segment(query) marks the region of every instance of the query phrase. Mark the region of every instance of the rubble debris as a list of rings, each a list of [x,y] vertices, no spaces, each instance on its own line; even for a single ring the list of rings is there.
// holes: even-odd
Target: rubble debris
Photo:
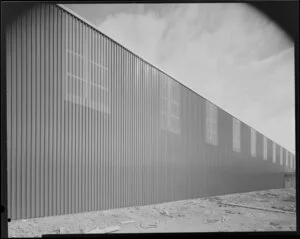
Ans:
[[[278,210],[288,212],[297,213],[291,208],[285,207],[283,206],[278,206],[274,205],[270,207],[276,210],[280,209]]]
[[[231,214],[235,214],[237,213],[230,210],[225,210],[225,213]]]
[[[152,228],[156,228],[158,226],[158,222],[141,222],[140,225],[140,227],[145,229]]]
[[[215,223],[219,221],[218,219],[207,219],[206,222],[209,223]]]
[[[60,234],[60,229],[58,228],[54,229],[53,228],[53,232],[56,234]]]
[[[165,216],[169,216],[170,215],[168,211],[165,209],[161,209],[155,208],[161,215]]]
[[[206,208],[207,207],[199,204],[197,206],[202,208]]]
[[[260,210],[267,211],[275,212],[284,213],[294,213],[296,212],[288,211],[279,210],[264,208],[256,207],[243,205],[230,203],[223,203],[223,204],[236,207],[242,207],[247,208]]]
[[[9,223],[10,237],[40,237],[46,233],[56,234],[85,233],[108,233],[104,229],[113,225],[117,225],[122,228],[114,233],[125,232],[136,232],[165,231],[172,232],[186,230],[185,226],[188,225],[190,231],[204,231],[208,229],[218,231],[283,231],[296,230],[296,204],[295,189],[292,190],[284,189],[273,190],[279,195],[276,198],[261,192],[254,192],[250,194],[245,193],[240,197],[233,195],[220,196],[222,207],[218,207],[219,202],[214,198],[214,202],[210,202],[203,199],[194,200],[194,204],[190,202],[180,201],[164,204],[159,204],[140,207],[138,212],[134,207],[97,212],[77,214],[35,219],[28,219],[28,221],[16,220]],[[249,210],[243,205],[250,206]],[[182,217],[184,213],[185,218]]]
[[[102,228],[104,229],[97,228],[92,230],[88,232],[85,232],[89,234],[93,234],[96,233],[94,234],[108,233],[117,231],[121,229],[119,226],[111,226],[113,227]]]
[[[280,224],[275,222],[270,222],[269,224],[276,227],[280,226]]]
[[[119,223],[124,224],[134,223],[134,220],[127,220],[129,221],[123,221]]]
[[[286,198],[281,201],[290,202],[295,202],[295,196],[291,196],[288,198]]]
[[[59,228],[58,231],[59,233],[57,234],[67,234],[71,232],[67,229],[67,228],[63,227]]]

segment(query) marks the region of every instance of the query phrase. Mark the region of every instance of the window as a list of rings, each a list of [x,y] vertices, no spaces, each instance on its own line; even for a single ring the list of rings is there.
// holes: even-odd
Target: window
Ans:
[[[288,151],[286,149],[286,167],[288,167]]]
[[[108,113],[109,111],[108,98],[109,94],[107,78],[108,76],[108,70],[99,60],[99,59],[92,58],[92,53],[89,57],[87,64],[88,65],[88,69],[90,73],[89,81],[90,91],[90,98],[89,96],[90,103],[90,107],[96,110],[98,110],[103,111]]]
[[[294,161],[294,165],[293,163],[294,167],[294,171],[296,167],[296,163],[295,154],[293,159]]]
[[[67,17],[66,24],[66,82],[65,86],[66,100],[87,107],[108,113],[110,112],[108,101],[109,94],[108,81],[108,69],[104,64],[104,58],[107,57],[106,51],[103,45],[103,37],[89,29],[85,36],[82,30],[79,22],[69,22]]]
[[[167,130],[176,134],[180,134],[180,87],[178,83],[164,76],[163,77],[161,81],[161,118],[162,116],[161,127],[162,129]]]
[[[251,153],[252,157],[256,157],[256,132],[252,127],[251,129]]]
[[[293,155],[293,169],[295,170],[296,163],[295,160],[295,155]]]
[[[217,107],[211,103],[207,101],[206,102],[206,142],[213,145],[218,145],[218,120]]]
[[[172,132],[176,133],[180,133],[180,106],[179,102],[180,96],[180,87],[177,82],[170,81],[171,85],[171,92],[170,111],[170,127]]]
[[[284,148],[280,147],[280,165],[283,165],[283,149]]]
[[[273,163],[276,163],[276,145],[273,141]]]
[[[165,130],[168,130],[169,128],[169,92],[168,79],[162,79],[161,82],[161,113],[162,121],[161,128]]]
[[[266,160],[267,160],[267,139],[268,138],[264,137],[263,146],[263,159]]]
[[[292,170],[293,166],[293,155],[294,154],[290,153],[290,167]]]
[[[85,62],[82,53],[81,54],[77,51],[75,50],[67,49],[66,52],[66,57],[67,63],[66,68],[67,72],[66,77],[66,96],[69,101],[72,101],[79,104],[84,104],[87,102],[85,102],[87,98],[87,91],[88,83],[87,78],[82,70],[84,67]]]
[[[238,119],[234,118],[233,118],[233,127],[232,125],[233,131],[233,150],[237,152],[240,152],[240,121]]]

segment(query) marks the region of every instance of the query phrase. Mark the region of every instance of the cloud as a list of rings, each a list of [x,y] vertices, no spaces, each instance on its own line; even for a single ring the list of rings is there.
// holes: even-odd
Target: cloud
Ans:
[[[105,20],[99,25],[99,30],[106,34],[187,86],[243,121],[289,149],[295,148],[294,125],[294,88],[294,62],[293,45],[280,29],[271,21],[244,4],[176,4],[162,7],[160,11],[156,6],[146,5],[140,12],[134,13],[122,12],[107,16]]]
[[[165,22],[158,18],[156,18],[154,14],[150,13],[145,15],[139,14],[134,15],[125,13],[123,13],[116,16],[110,16],[103,22],[99,28],[100,30],[141,57],[148,61],[152,63],[157,63],[157,54],[156,49],[158,49],[159,39],[156,37],[161,35],[165,28]],[[118,25],[116,27],[116,20]]]

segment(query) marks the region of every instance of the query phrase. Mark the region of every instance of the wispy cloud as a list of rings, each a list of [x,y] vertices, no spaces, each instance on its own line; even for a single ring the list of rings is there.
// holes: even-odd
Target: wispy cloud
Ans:
[[[267,136],[291,150],[295,148],[294,125],[294,51],[293,44],[275,24],[245,4],[230,3],[218,4],[156,4],[134,5],[130,8],[121,8],[117,6],[114,10],[110,7],[105,16],[105,5],[101,7],[101,19],[97,23],[100,30],[140,56],[172,76],[198,93],[263,133]]]

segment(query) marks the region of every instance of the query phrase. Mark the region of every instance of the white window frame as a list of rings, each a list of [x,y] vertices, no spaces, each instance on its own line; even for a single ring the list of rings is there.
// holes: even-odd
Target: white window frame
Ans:
[[[277,143],[273,142],[273,161],[271,162],[276,163],[276,144]]]
[[[233,132],[233,150],[236,152],[240,152],[241,150],[241,135],[240,131],[241,125],[239,120],[233,117],[232,120],[233,118],[232,122],[233,122],[232,126]]]
[[[96,89],[107,92],[107,99],[109,95],[109,89],[107,84],[106,88],[104,85],[94,83],[91,74],[88,74],[88,69],[89,71],[91,65],[95,66],[99,68],[101,72],[101,76],[108,78],[108,68],[105,66],[94,61],[90,59],[89,48],[91,43],[89,41],[88,36],[84,36],[82,44],[85,45],[82,47],[83,51],[83,55],[78,54],[78,53],[71,49],[69,49],[68,42],[69,33],[68,28],[68,21],[66,21],[66,67],[65,90],[65,100],[77,104],[110,114],[110,107],[108,99],[106,101],[106,105],[103,104],[103,102],[96,102],[92,100],[92,90]],[[69,54],[71,54],[82,59],[83,63],[82,64],[83,77],[80,77],[73,74],[73,72],[68,72]],[[85,85],[85,91],[83,88],[83,96],[76,96],[68,93],[68,83],[71,78],[83,81]]]
[[[286,158],[285,162],[286,160],[285,166],[288,167],[288,155],[289,157],[288,152],[289,151],[285,150],[286,152]]]
[[[212,145],[218,146],[218,108],[214,105],[208,101],[206,101],[206,142]]]
[[[266,160],[267,160],[268,155],[267,150],[268,152],[268,146],[267,148],[268,143],[267,139],[264,135],[263,138],[264,136],[263,141],[263,159]]]
[[[252,128],[251,129],[251,153],[252,157],[256,157],[256,130]]]
[[[290,167],[292,170],[293,166],[293,155],[294,154],[290,153]]]

